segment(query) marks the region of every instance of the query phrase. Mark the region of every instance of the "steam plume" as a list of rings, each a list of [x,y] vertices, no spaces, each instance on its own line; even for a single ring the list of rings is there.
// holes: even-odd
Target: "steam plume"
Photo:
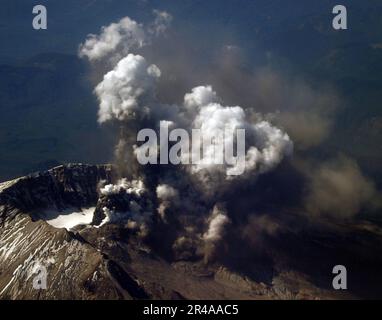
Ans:
[[[287,133],[267,121],[259,114],[255,117],[240,106],[226,106],[210,85],[198,86],[185,94],[183,103],[179,105],[161,103],[157,100],[156,87],[161,75],[159,67],[146,61],[144,57],[132,52],[144,45],[148,45],[151,37],[163,34],[168,27],[172,18],[168,13],[155,11],[156,19],[146,28],[127,17],[102,29],[100,35],[89,35],[87,40],[80,47],[80,56],[94,61],[106,58],[112,65],[112,69],[106,73],[94,91],[99,101],[98,120],[100,124],[110,122],[123,128],[116,149],[116,155],[119,165],[126,166],[130,170],[120,170],[121,179],[100,189],[101,196],[100,213],[104,218],[101,225],[108,223],[125,223],[129,229],[139,229],[143,235],[149,231],[150,219],[154,218],[153,211],[157,211],[160,218],[158,223],[174,232],[173,249],[182,256],[189,256],[202,253],[208,261],[224,237],[225,231],[230,225],[229,211],[219,203],[228,197],[234,183],[245,185],[261,174],[274,169],[284,158],[292,153],[293,144]],[[142,146],[136,145],[137,130],[149,126],[156,131],[160,123],[166,123],[175,128],[182,128],[190,134],[193,129],[201,130],[204,139],[212,140],[220,138],[223,145],[230,150],[237,150],[240,140],[236,133],[240,129],[245,130],[244,153],[236,155],[237,161],[231,163],[214,161],[215,144],[205,149],[200,162],[190,165],[171,166],[160,170],[134,164],[134,153],[139,153]],[[188,149],[190,159],[195,156],[195,151],[202,146],[203,140],[198,141],[195,149]],[[233,172],[238,171],[240,164],[244,164],[242,174],[229,176]],[[223,137],[218,137],[221,131],[226,133]],[[158,204],[155,209],[153,203]]]

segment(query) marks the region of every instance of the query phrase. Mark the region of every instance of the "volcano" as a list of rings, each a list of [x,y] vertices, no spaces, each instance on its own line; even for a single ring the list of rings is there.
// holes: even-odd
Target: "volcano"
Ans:
[[[43,172],[36,173],[0,184],[0,298],[5,299],[292,299],[341,298],[357,295],[344,294],[320,286],[319,281],[295,268],[276,269],[259,262],[248,261],[248,270],[256,270],[259,277],[253,277],[254,272],[238,271],[222,261],[207,264],[203,259],[169,258],[161,253],[158,243],[140,236],[141,230],[130,222],[128,213],[123,219],[106,221],[105,208],[117,212],[131,212],[144,215],[151,228],[156,228],[155,216],[148,215],[146,210],[153,210],[148,200],[142,202],[135,194],[122,191],[108,194],[101,191],[102,187],[116,180],[117,176],[113,165],[98,165],[68,164]],[[33,285],[37,264],[45,266],[47,272],[46,289],[35,289]],[[331,242],[329,234],[314,243],[308,240],[316,255],[328,250]],[[372,236],[381,240],[381,235],[375,229]],[[296,264],[304,261],[294,253]],[[356,245],[361,247],[363,239]]]

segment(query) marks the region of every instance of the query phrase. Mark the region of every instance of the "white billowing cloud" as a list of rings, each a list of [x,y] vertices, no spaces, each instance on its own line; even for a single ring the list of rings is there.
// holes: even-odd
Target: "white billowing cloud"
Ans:
[[[240,172],[239,166],[245,165],[244,172],[251,172],[255,171],[261,173],[273,169],[284,157],[292,152],[293,148],[293,144],[288,135],[284,132],[266,121],[248,121],[245,111],[239,106],[224,106],[218,102],[220,100],[210,86],[201,86],[192,89],[192,92],[185,95],[184,106],[187,111],[193,113],[194,117],[191,126],[194,129],[200,129],[203,137],[204,138],[192,143],[200,144],[198,150],[203,146],[204,148],[204,154],[199,163],[192,166],[192,172],[198,172],[204,169],[216,173],[221,172],[225,174],[229,177],[233,177],[235,171]],[[236,151],[239,145],[238,142],[237,129],[245,129],[245,151],[241,154],[237,154],[237,161],[232,163],[227,163],[226,159],[220,164],[216,157],[216,144],[202,145],[204,139],[208,141],[218,141],[222,139],[221,143],[226,149]],[[223,137],[219,136],[220,132],[224,132]]]
[[[222,238],[225,228],[230,222],[230,221],[225,212],[221,210],[216,206],[215,206],[211,215],[209,219],[209,223],[207,232],[203,234],[203,239],[208,242],[216,243],[217,242]]]
[[[203,155],[200,162],[192,166],[193,172],[197,172],[203,169],[207,169],[211,171],[225,170],[227,167],[231,167],[222,159],[218,159],[218,151],[216,149],[217,146],[225,147],[232,150],[236,144],[235,141],[235,129],[243,129],[245,115],[243,109],[239,107],[224,107],[217,103],[211,103],[201,107],[193,122],[193,128],[201,130],[202,139],[193,142],[194,145],[198,144],[197,150],[203,146]],[[203,139],[206,141],[211,141],[215,140],[218,144],[203,144]],[[221,132],[224,132],[224,137],[220,136]],[[240,156],[242,156],[244,161],[245,153]]]
[[[160,71],[158,67],[154,65],[149,65],[143,57],[139,55],[129,54],[119,62],[116,67],[105,75],[102,82],[97,85],[95,92],[100,102],[99,107],[98,119],[100,123],[115,119],[121,121],[130,119],[134,119],[140,114],[144,114],[149,112],[149,108],[148,103],[153,101],[154,97],[154,90],[156,79],[160,77]]]
[[[141,196],[146,190],[143,181],[139,180],[131,180],[131,181],[124,178],[119,180],[116,184],[110,184],[106,185],[100,189],[100,193],[103,195],[108,195],[117,194],[123,191],[129,194],[134,194],[138,196]]]
[[[205,106],[211,103],[218,102],[219,102],[219,99],[215,91],[213,91],[211,86],[199,86],[192,89],[191,93],[187,93],[184,98],[184,104],[185,108],[189,111],[194,112],[198,110],[203,106]]]
[[[154,17],[154,21],[146,27],[142,24],[140,24],[128,17],[124,17],[118,22],[102,27],[99,35],[91,34],[88,35],[84,43],[79,45],[79,55],[81,58],[86,57],[89,61],[93,62],[101,60],[105,58],[109,59],[113,62],[116,62],[131,52],[151,43],[152,38],[164,34],[171,24],[172,16],[165,11],[153,10]]]
[[[246,161],[246,170],[252,170],[257,169],[262,173],[271,170],[279,164],[285,155],[291,154],[293,150],[293,144],[288,135],[280,129],[272,125],[266,121],[262,121],[251,125],[250,128],[259,142],[260,147],[251,146],[247,152]]]
[[[112,23],[108,26],[102,27],[100,35],[90,34],[84,43],[79,46],[79,57],[86,57],[91,61],[95,61],[109,56],[117,52],[122,56],[123,56],[129,53],[131,49],[142,47],[146,41],[146,36],[144,27],[128,17],[124,17],[118,23]]]

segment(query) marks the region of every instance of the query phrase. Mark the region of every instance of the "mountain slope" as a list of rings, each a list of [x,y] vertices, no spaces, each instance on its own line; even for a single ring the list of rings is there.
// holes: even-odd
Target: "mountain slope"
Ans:
[[[69,229],[52,227],[50,220],[46,220],[44,213],[47,209],[54,210],[64,218],[70,208],[78,212],[82,208],[95,207],[98,199],[98,186],[101,181],[110,183],[114,178],[113,167],[109,165],[98,166],[82,165],[67,165],[0,184],[0,298],[5,299],[266,299],[334,297],[332,293],[317,288],[304,279],[301,274],[286,272],[275,276],[272,283],[255,282],[246,276],[234,273],[224,266],[217,264],[206,265],[201,261],[167,261],[158,254],[147,244],[128,230],[123,225],[109,224],[101,226],[91,225],[78,225]],[[33,289],[33,282],[42,266],[47,270],[47,289]]]

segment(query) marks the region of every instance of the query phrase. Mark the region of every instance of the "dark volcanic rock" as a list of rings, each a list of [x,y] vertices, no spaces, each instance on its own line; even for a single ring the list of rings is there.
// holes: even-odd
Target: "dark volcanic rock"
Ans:
[[[65,166],[60,166],[45,172],[37,173],[8,182],[4,183],[0,188],[0,222],[4,221],[13,212],[19,211],[24,212],[30,212],[36,209],[54,207],[58,209],[62,209],[68,207],[75,207],[79,208],[94,205],[98,199],[98,183],[103,180],[109,182],[112,180],[113,171],[111,165],[98,166],[70,164]]]

